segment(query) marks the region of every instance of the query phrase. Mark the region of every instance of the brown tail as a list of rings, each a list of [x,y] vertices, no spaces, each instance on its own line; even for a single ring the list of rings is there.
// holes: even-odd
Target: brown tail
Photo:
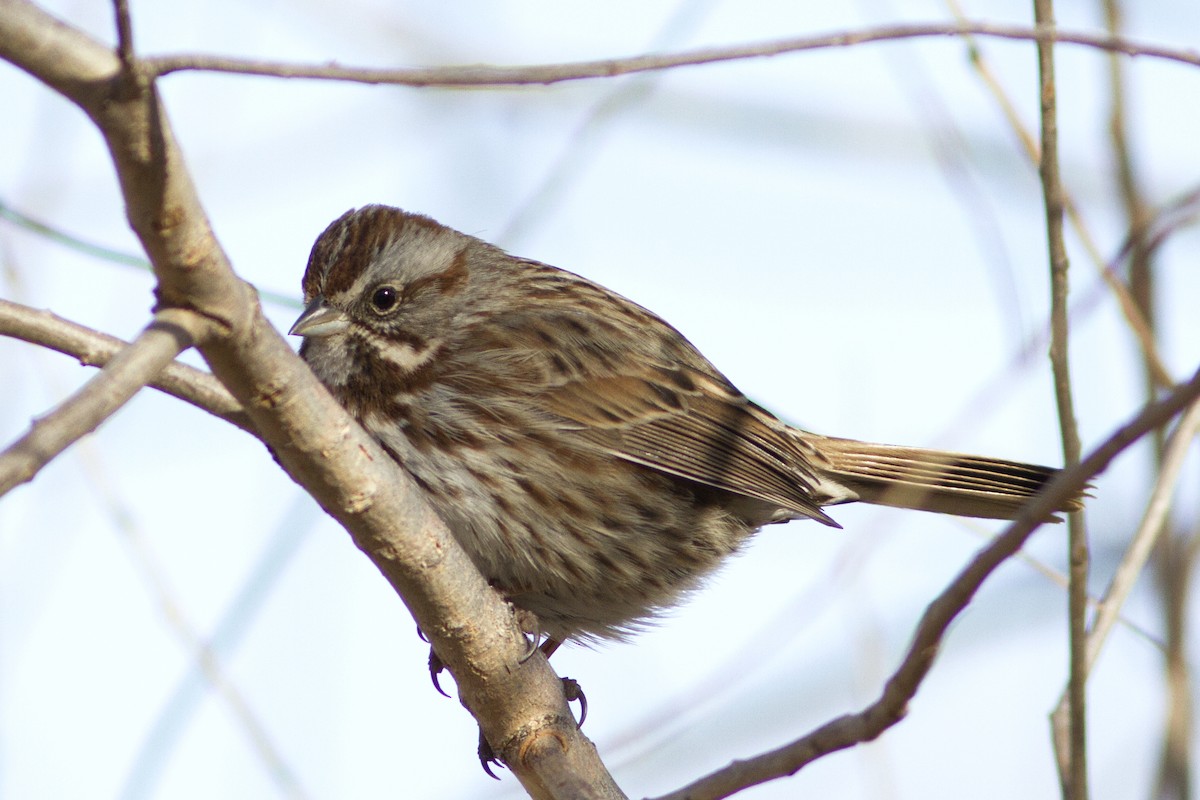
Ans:
[[[826,471],[829,477],[857,493],[861,502],[963,516],[1002,519],[1013,519],[1022,506],[1058,473],[1057,469],[992,458],[916,448],[875,444],[845,439],[815,437],[813,443],[829,460]],[[1058,510],[1068,512],[1082,508],[1080,498],[1074,498]]]

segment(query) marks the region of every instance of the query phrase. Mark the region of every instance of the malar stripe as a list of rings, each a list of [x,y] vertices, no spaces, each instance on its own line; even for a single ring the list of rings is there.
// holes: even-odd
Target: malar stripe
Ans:
[[[441,345],[441,340],[426,341],[418,336],[402,337],[375,337],[371,341],[376,354],[382,359],[406,372],[416,371],[430,361],[437,355]]]

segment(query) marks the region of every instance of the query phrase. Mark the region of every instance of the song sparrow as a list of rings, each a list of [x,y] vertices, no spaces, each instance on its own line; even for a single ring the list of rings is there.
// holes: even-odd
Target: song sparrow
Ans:
[[[792,428],[746,398],[676,330],[646,309],[590,281],[548,265],[518,257],[422,216],[375,204],[344,214],[317,238],[302,282],[307,308],[290,331],[305,338],[299,352],[330,391],[412,476],[480,570],[514,605],[532,612],[552,641],[620,637],[673,603],[764,525],[807,517],[837,527],[822,506],[858,501],[976,517],[1011,518],[1057,470],[997,459],[827,437]]]

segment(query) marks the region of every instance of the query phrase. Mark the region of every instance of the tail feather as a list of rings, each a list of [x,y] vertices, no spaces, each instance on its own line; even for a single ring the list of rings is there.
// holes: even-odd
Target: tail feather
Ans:
[[[815,443],[828,460],[824,473],[857,494],[861,502],[972,517],[1010,519],[1058,473],[1058,469],[999,459],[917,448],[874,444],[852,440],[826,437]],[[1081,508],[1080,498],[1074,498],[1058,510],[1067,513]]]

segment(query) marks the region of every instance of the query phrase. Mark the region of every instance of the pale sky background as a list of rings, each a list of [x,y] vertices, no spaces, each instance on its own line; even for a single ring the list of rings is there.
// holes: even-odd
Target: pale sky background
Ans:
[[[1024,344],[1044,333],[1049,300],[1043,215],[1038,179],[959,41],[929,40],[806,53],[635,78],[519,90],[440,91],[195,74],[169,75],[160,89],[217,234],[242,277],[295,299],[311,242],[342,211],[374,201],[402,206],[613,287],[672,321],[748,394],[794,423],[825,433],[1060,464],[1057,423],[1044,344],[1020,360]],[[502,798],[522,796],[514,777],[493,782],[478,769],[474,720],[429,686],[423,645],[405,608],[347,535],[278,470],[257,441],[184,404],[149,391],[0,504],[0,798]],[[784,743],[872,701],[899,660],[922,609],[1000,525],[845,506],[833,511],[845,531],[800,522],[767,530],[685,607],[633,642],[559,651],[555,669],[582,682],[590,702],[587,732],[631,797],[659,794],[729,762]],[[936,0],[632,2],[132,2],[136,41],[142,53],[196,52],[368,66],[558,62],[794,36],[903,20],[945,21],[951,12]],[[1017,560],[999,570],[956,624],[906,720],[875,742],[830,757],[744,798],[1056,798],[1047,720],[1066,679],[1066,590]],[[0,201],[87,240],[136,254],[103,142],[81,112],[7,64],[0,67]],[[1147,796],[1155,775],[1163,707],[1159,617],[1146,584],[1125,611],[1150,637],[1119,627],[1089,684],[1092,780],[1096,799]],[[153,282],[147,273],[78,254],[0,219],[0,295],[129,339],[147,322]],[[1133,143],[1148,200],[1161,206],[1200,185],[1200,70],[1141,58],[1129,68]],[[1064,178],[1108,259],[1125,236],[1107,136],[1107,60],[1097,52],[1064,46],[1058,60]],[[1075,300],[1072,360],[1084,447],[1100,442],[1141,405],[1140,374],[1131,338],[1072,233]],[[93,373],[64,357],[0,340],[0,441],[7,443]],[[1200,363],[1200,238],[1194,225],[1171,238],[1158,258],[1164,357],[1178,379]],[[1145,448],[1128,453],[1097,481],[1089,515],[1097,556],[1094,591],[1101,591],[1145,506],[1149,459]],[[1180,47],[1200,45],[1200,4],[1186,0],[1126,4],[1130,36]],[[982,51],[1028,125],[1036,127],[1036,62],[1031,44],[986,40]],[[172,617],[212,643],[245,714],[202,679]],[[48,2],[62,18],[111,42],[109,2]],[[1065,525],[1038,532],[1028,550],[1056,571],[1065,564]],[[1028,2],[971,2],[970,17],[1027,24]],[[1194,531],[1200,470],[1192,458],[1175,518]],[[1096,29],[1098,3],[1058,3],[1064,28]],[[298,308],[268,303],[268,316],[285,331]]]

